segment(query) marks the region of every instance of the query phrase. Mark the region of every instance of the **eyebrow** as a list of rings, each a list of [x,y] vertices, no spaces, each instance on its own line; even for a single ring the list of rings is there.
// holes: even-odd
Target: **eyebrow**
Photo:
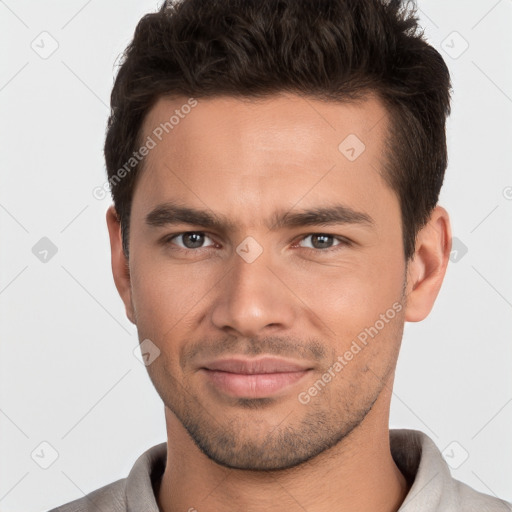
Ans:
[[[339,204],[334,206],[318,207],[297,211],[286,211],[276,212],[265,224],[268,229],[273,231],[284,228],[312,226],[324,226],[340,224],[355,224],[373,227],[376,222],[367,214],[353,209],[347,206]],[[196,225],[225,232],[236,229],[236,224],[226,216],[206,210],[197,209],[170,202],[157,205],[145,218],[146,224],[151,227],[161,227],[179,224],[185,224]]]

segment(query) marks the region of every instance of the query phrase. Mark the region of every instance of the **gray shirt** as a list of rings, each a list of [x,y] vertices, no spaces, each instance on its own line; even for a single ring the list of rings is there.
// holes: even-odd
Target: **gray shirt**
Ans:
[[[449,468],[438,448],[428,436],[420,431],[403,429],[390,430],[391,453],[395,462],[411,486],[409,492],[398,512],[512,512],[512,504],[499,499],[476,491],[451,476]],[[51,510],[51,512],[160,512],[155,497],[165,467],[167,446],[165,442],[148,449],[137,459],[127,478],[123,478],[89,493],[83,497]]]

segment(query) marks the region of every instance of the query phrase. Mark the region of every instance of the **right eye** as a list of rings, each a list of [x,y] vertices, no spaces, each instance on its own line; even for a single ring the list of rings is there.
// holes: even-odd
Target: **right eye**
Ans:
[[[213,240],[203,232],[191,231],[172,235],[167,237],[163,241],[164,245],[177,245],[179,248],[179,250],[188,250],[203,249],[202,244],[208,239]],[[176,242],[177,240],[181,240],[181,243]],[[212,243],[215,245],[215,242]]]

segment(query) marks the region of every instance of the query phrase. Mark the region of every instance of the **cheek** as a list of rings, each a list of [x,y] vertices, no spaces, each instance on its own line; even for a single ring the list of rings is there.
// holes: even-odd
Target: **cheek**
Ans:
[[[290,287],[307,307],[305,313],[311,321],[316,323],[325,335],[336,340],[335,352],[343,351],[361,332],[364,339],[364,333],[378,322],[379,333],[389,333],[397,323],[397,313],[403,308],[400,304],[403,282],[404,264],[397,251],[396,256],[387,258],[368,254],[354,262],[345,262],[337,267],[319,266],[312,266],[298,274],[288,273],[286,281],[294,284]],[[382,324],[381,315],[385,315],[384,326]]]
[[[131,284],[132,288],[132,301],[136,315],[138,330],[147,333],[152,333],[155,337],[164,335],[172,329],[175,333],[187,315],[194,314],[201,306],[201,301],[207,298],[208,292],[221,277],[222,273],[216,278],[217,274],[207,270],[204,266],[188,264],[171,264],[164,258],[157,257],[149,251],[140,251],[132,256]]]
[[[401,260],[395,258],[395,263],[387,263],[378,259],[373,260],[365,256],[355,263],[354,262],[337,264],[337,267],[316,265],[294,272],[287,271],[287,281],[308,306],[313,307],[332,317],[336,317],[337,313],[349,313],[352,318],[363,317],[367,314],[379,314],[383,306],[386,310],[394,302],[400,298],[404,276],[404,269]]]

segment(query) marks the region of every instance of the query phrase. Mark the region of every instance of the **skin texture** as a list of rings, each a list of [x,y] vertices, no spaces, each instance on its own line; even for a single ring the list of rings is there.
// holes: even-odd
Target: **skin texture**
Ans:
[[[358,103],[329,103],[290,94],[278,94],[255,102],[229,97],[198,99],[198,104],[150,151],[134,192],[129,239],[129,261],[123,255],[119,223],[113,206],[107,212],[114,279],[130,320],[136,324],[140,340],[150,339],[161,353],[146,369],[164,403],[168,442],[167,465],[157,497],[161,511],[274,510],[358,510],[397,511],[409,488],[390,455],[388,422],[393,379],[405,321],[420,321],[429,314],[442,283],[452,243],[448,213],[439,205],[418,235],[415,256],[406,266],[403,253],[399,200],[380,176],[388,116],[379,100],[371,96]],[[264,354],[291,359],[312,368],[301,380],[266,398],[233,398],[213,387],[200,368],[204,361],[231,356],[248,358]],[[270,229],[266,223],[277,212],[291,212],[341,204],[372,217],[372,224],[348,223]],[[158,206],[171,201],[227,217],[231,227],[207,229],[201,224],[147,225],[146,216]],[[159,99],[144,121],[144,138],[188,101],[186,97]],[[374,324],[395,304],[395,313],[361,349],[332,377],[333,363],[345,354],[360,333]],[[352,162],[337,147],[351,133],[364,142],[365,150]],[[304,404],[298,394],[306,392],[331,368],[331,380]],[[249,264],[236,249],[242,247],[263,251]],[[191,238],[170,236],[193,231],[199,235]],[[250,236],[257,244],[242,244]],[[314,239],[316,233],[330,236]]]

